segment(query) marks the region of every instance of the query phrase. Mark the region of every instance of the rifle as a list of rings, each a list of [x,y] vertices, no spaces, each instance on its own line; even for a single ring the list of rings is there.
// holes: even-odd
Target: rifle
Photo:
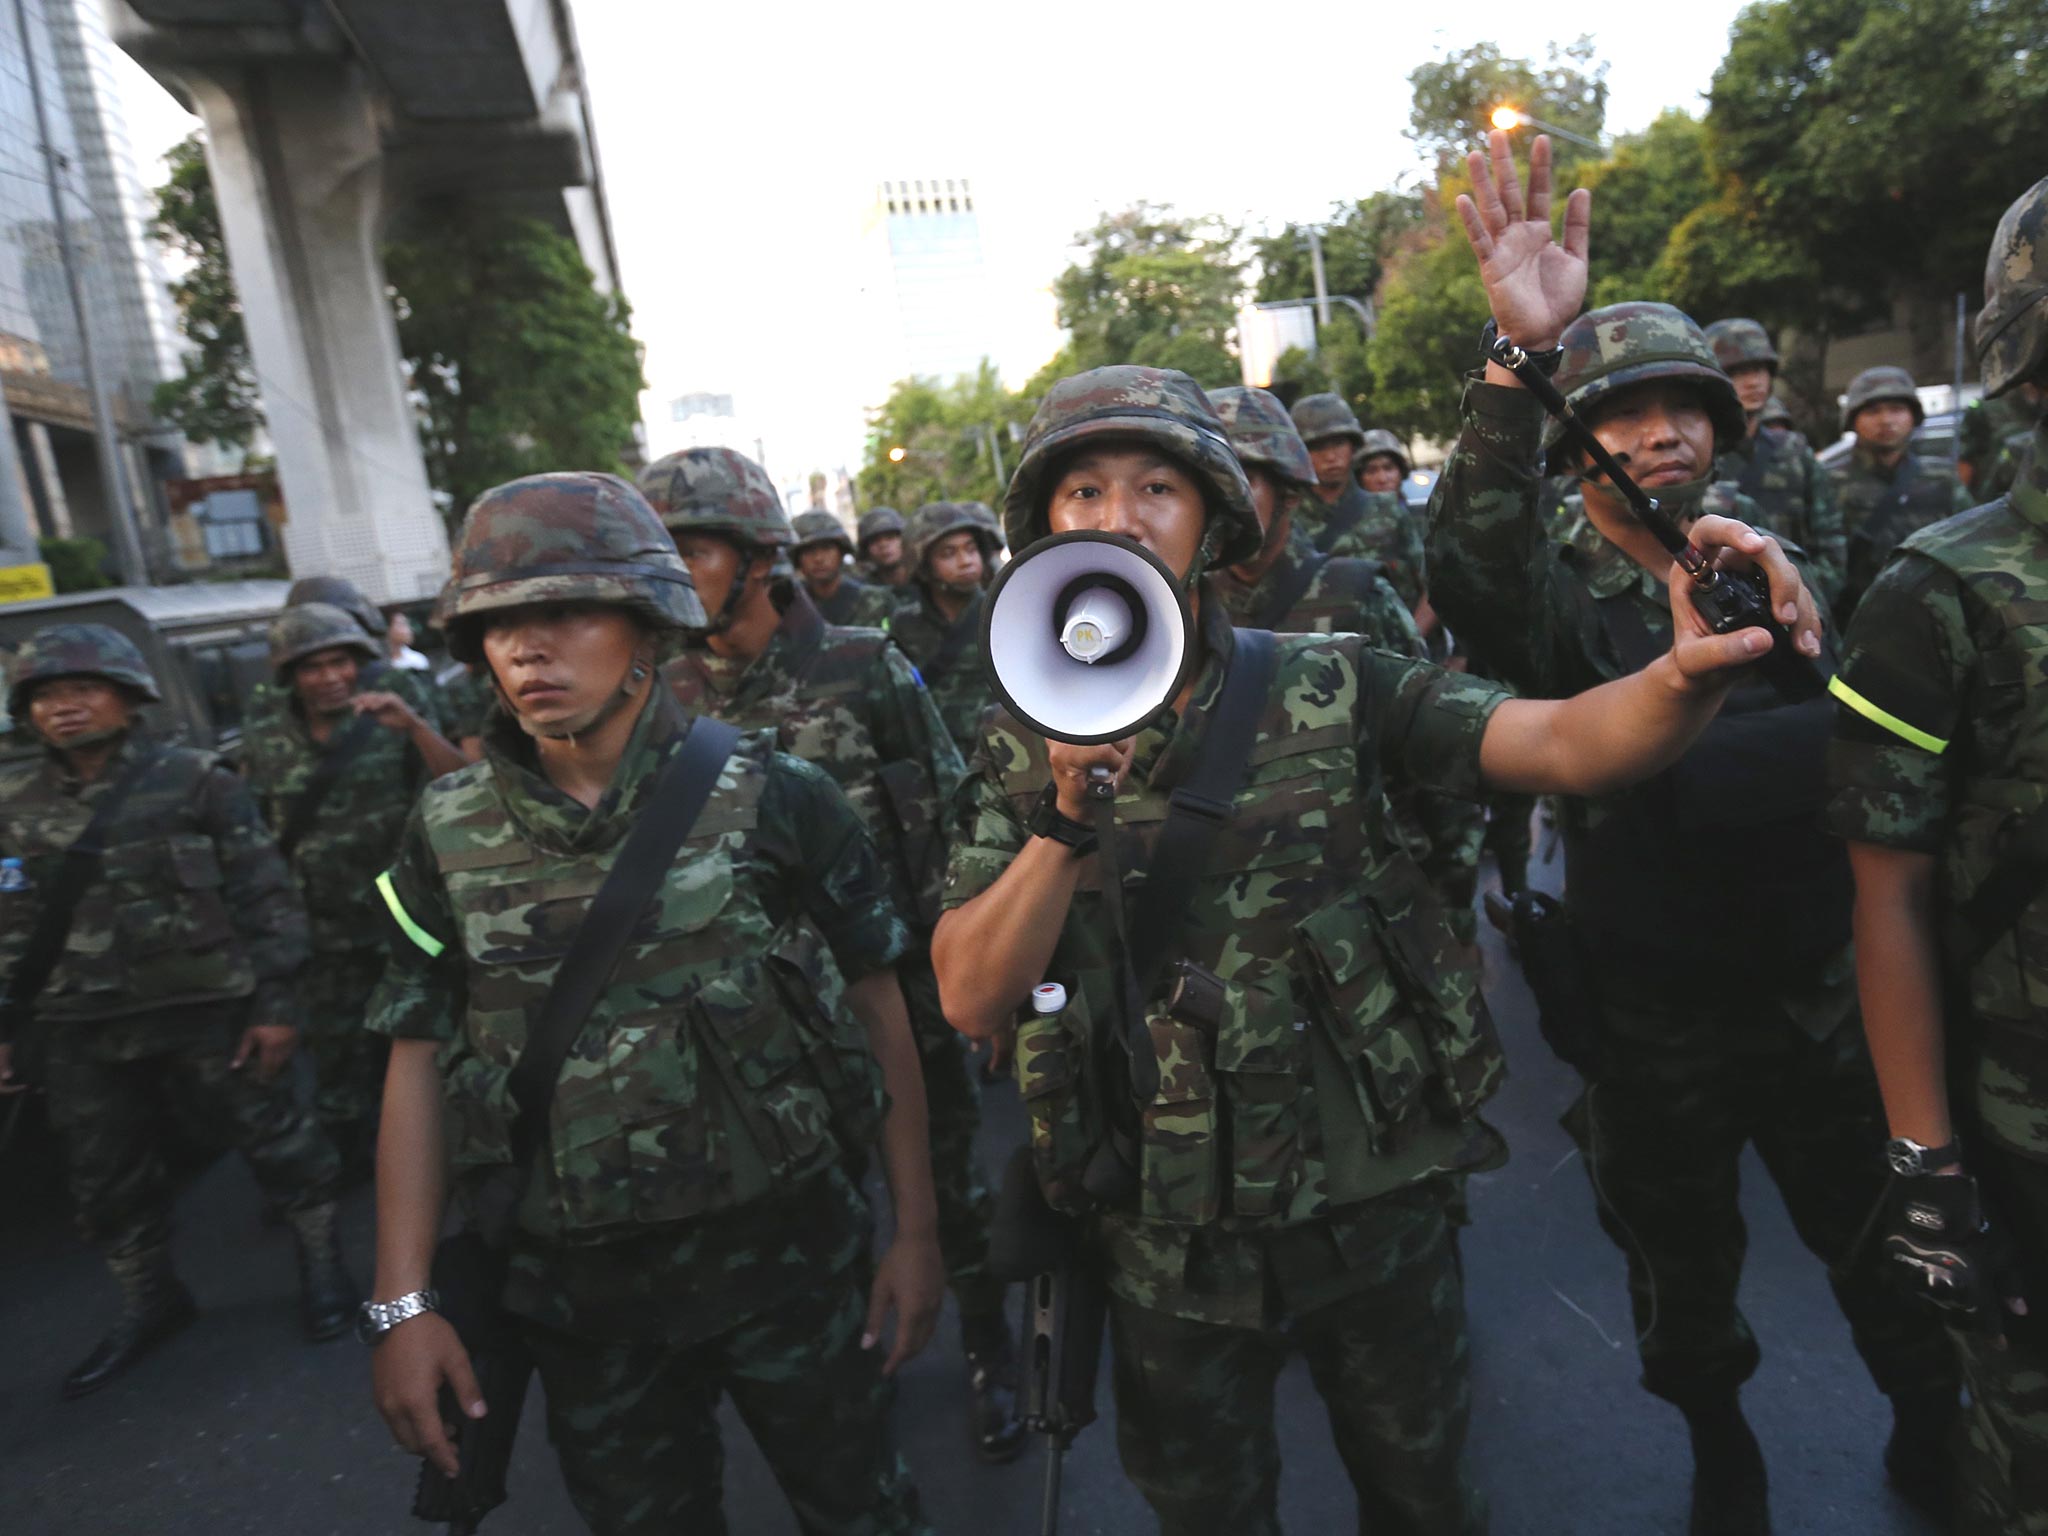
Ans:
[[[447,1525],[452,1536],[474,1536],[484,1516],[507,1500],[506,1480],[534,1363],[520,1338],[516,1322],[500,1306],[508,1269],[508,1250],[471,1229],[446,1238],[435,1250],[432,1279],[442,1312],[461,1337],[489,1413],[480,1421],[466,1418],[450,1389],[444,1386],[439,1399],[444,1424],[450,1427],[460,1465],[456,1478],[447,1478],[429,1461],[422,1460],[411,1513],[418,1519]]]
[[[1488,358],[1511,371],[1557,421],[1574,445],[1585,451],[1647,529],[1673,557],[1692,581],[1692,600],[1715,634],[1727,634],[1753,627],[1765,629],[1772,637],[1773,647],[1757,664],[1787,702],[1800,702],[1818,696],[1827,686],[1816,663],[1796,650],[1790,635],[1771,612],[1768,587],[1758,572],[1719,571],[1689,540],[1673,519],[1629,477],[1621,461],[1609,452],[1529,354],[1505,335],[1496,335],[1488,346]]]

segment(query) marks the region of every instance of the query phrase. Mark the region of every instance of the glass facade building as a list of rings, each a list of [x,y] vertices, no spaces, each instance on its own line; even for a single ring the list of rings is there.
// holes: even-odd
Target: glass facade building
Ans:
[[[882,182],[876,200],[892,278],[899,377],[914,375],[945,380],[975,373],[989,350],[991,299],[979,220],[971,186],[966,179],[936,179]]]

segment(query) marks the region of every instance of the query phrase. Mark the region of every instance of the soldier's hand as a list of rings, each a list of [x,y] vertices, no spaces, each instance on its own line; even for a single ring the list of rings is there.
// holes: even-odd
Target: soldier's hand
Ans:
[[[1762,571],[1767,580],[1774,614],[1791,632],[1800,653],[1817,658],[1821,650],[1821,619],[1815,599],[1776,540],[1737,520],[1707,514],[1693,522],[1689,535],[1694,545],[1720,569]],[[1756,660],[1770,649],[1770,637],[1762,629],[1749,629],[1717,636],[1691,599],[1692,581],[1674,561],[1666,578],[1674,627],[1674,659],[1686,678],[1715,686],[1727,680],[1717,674]]]
[[[25,1082],[13,1076],[12,1043],[0,1043],[0,1095],[9,1095],[25,1091],[29,1085]]]
[[[374,1346],[372,1358],[373,1395],[377,1408],[401,1448],[430,1460],[443,1475],[452,1478],[459,1474],[459,1459],[453,1436],[456,1428],[443,1420],[439,1393],[445,1382],[469,1419],[480,1419],[488,1412],[468,1356],[454,1328],[442,1316],[428,1311],[400,1324]]]
[[[1501,332],[1530,352],[1549,351],[1583,306],[1587,283],[1591,193],[1586,188],[1573,191],[1567,199],[1562,245],[1554,239],[1550,219],[1552,189],[1549,138],[1539,135],[1531,147],[1528,194],[1525,201],[1508,133],[1494,129],[1488,136],[1490,158],[1475,151],[1466,156],[1474,191],[1457,196],[1457,207],[1476,257],[1493,316]]]
[[[1016,1025],[1011,1021],[982,1041],[972,1042],[970,1048],[973,1054],[979,1055],[983,1047],[987,1047],[987,1059],[982,1064],[982,1074],[985,1081],[997,1081],[1006,1074],[1015,1047]]]
[[[398,733],[410,732],[419,722],[419,718],[405,700],[395,693],[380,691],[365,691],[352,696],[350,703],[357,713],[371,715],[381,727]]]
[[[274,1078],[290,1059],[295,1046],[296,1032],[292,1026],[273,1024],[253,1024],[244,1031],[231,1063],[231,1068],[239,1070],[254,1057],[258,1079],[267,1082]]]
[[[1087,793],[1090,770],[1097,767],[1109,768],[1119,789],[1128,771],[1135,744],[1135,737],[1113,743],[1093,746],[1078,746],[1056,741],[1048,742],[1049,762],[1057,789],[1057,805],[1061,814],[1073,820],[1086,821],[1091,815]]]
[[[896,1315],[896,1333],[881,1372],[892,1376],[900,1364],[916,1356],[930,1340],[935,1328],[944,1295],[944,1267],[936,1235],[898,1235],[877,1265],[862,1340],[863,1349],[872,1349],[880,1339],[886,1318],[892,1310]]]
[[[1975,1180],[1966,1174],[1946,1172],[1894,1178],[1882,1248],[1887,1270],[1907,1294],[1931,1303],[1952,1315],[1957,1326],[1988,1334],[2003,1346],[2004,1314],[2028,1315],[2011,1244],[2002,1226],[1984,1209]]]

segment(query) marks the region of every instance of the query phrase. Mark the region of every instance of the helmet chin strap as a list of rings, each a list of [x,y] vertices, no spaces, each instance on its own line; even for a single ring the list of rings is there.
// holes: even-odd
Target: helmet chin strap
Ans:
[[[55,750],[67,753],[79,750],[88,750],[117,741],[131,729],[129,723],[89,732],[70,738],[60,744],[49,738],[44,737]]]
[[[693,636],[700,643],[704,638],[725,632],[735,621],[746,594],[758,551],[755,547],[733,541],[733,545],[740,553],[741,561],[716,614],[710,616],[707,624]]]
[[[576,738],[598,729],[640,696],[642,686],[652,674],[652,658],[636,653],[617,685],[598,705],[568,720],[553,722],[544,726],[529,719],[493,678],[500,700],[525,732],[538,739],[565,740],[573,746]]]

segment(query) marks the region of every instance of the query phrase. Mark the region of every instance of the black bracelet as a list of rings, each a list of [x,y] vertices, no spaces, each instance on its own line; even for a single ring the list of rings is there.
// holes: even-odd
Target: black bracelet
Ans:
[[[1525,354],[1546,377],[1554,377],[1563,362],[1564,351],[1561,345],[1545,352]],[[1483,327],[1481,337],[1482,354],[1485,361],[1501,362],[1500,358],[1495,355],[1495,347],[1500,335],[1496,321],[1490,317]]]
[[[1028,831],[1035,836],[1045,837],[1067,846],[1076,858],[1094,850],[1097,835],[1090,824],[1067,817],[1058,808],[1056,782],[1049,782],[1042,790],[1027,824]]]

